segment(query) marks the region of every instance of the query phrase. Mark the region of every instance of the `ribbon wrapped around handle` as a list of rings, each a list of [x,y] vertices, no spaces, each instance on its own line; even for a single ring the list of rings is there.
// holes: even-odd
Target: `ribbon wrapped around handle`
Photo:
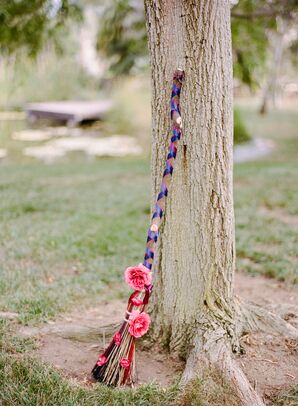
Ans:
[[[137,266],[127,268],[125,272],[125,278],[127,282],[135,291],[129,297],[126,311],[123,322],[118,330],[115,334],[110,344],[100,356],[92,371],[94,378],[109,385],[119,386],[129,382],[133,382],[134,375],[135,353],[135,339],[142,336],[148,331],[150,323],[150,316],[144,311],[148,303],[153,288],[151,271],[153,266],[154,256],[159,234],[159,230],[165,209],[166,200],[173,173],[173,167],[177,152],[178,143],[181,137],[182,125],[180,110],[180,94],[184,77],[184,71],[178,69],[174,72],[170,105],[170,109],[172,124],[172,132],[160,189],[155,206],[147,236],[146,248],[143,262]]]

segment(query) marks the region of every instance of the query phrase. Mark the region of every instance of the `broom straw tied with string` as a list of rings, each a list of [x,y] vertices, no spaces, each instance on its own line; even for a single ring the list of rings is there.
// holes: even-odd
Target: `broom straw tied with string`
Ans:
[[[136,290],[131,295],[128,301],[127,308],[124,319],[119,329],[115,334],[110,344],[99,357],[97,362],[93,368],[92,373],[95,379],[108,385],[119,386],[133,383],[135,374],[135,344],[136,338],[140,337],[146,333],[149,327],[150,319],[145,310],[148,304],[153,287],[151,283],[151,271],[159,233],[159,229],[165,208],[165,203],[172,177],[174,161],[177,153],[177,146],[181,136],[182,125],[179,105],[181,88],[184,77],[184,71],[178,69],[174,72],[170,105],[171,110],[172,130],[172,134],[167,156],[165,169],[163,175],[160,191],[158,195],[153,214],[151,224],[148,230],[146,249],[143,263],[135,267],[126,268],[125,274],[126,282]]]

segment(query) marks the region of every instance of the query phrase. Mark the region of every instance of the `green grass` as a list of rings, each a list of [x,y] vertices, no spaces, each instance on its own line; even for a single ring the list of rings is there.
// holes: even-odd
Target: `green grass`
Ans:
[[[296,384],[288,390],[284,391],[278,396],[274,402],[274,406],[297,406],[298,402],[298,385]]]
[[[239,406],[239,400],[232,389],[218,373],[212,371],[201,380],[197,380],[188,385],[183,393],[179,392],[179,388],[177,384],[164,389],[155,384],[142,385],[136,389],[127,389],[116,390],[97,383],[89,388],[65,381],[58,372],[52,368],[29,357],[16,359],[5,355],[0,357],[0,401],[3,406],[17,405],[28,406],[46,405],[81,406],[85,405],[100,406],[174,406]]]
[[[14,359],[8,356],[2,356],[0,359],[0,388],[1,386],[0,399],[1,405],[9,406],[13,405],[32,406],[38,405],[56,406],[60,405],[67,406],[128,406],[132,405],[149,406],[170,405],[177,395],[178,390],[177,386],[173,386],[166,391],[164,391],[156,385],[145,385],[135,390],[126,389],[120,390],[116,390],[96,384],[93,388],[85,388],[68,382],[62,378],[58,372],[46,365],[39,363],[35,360],[30,358]]]
[[[298,283],[297,263],[298,259],[297,233],[298,221],[298,191],[297,187],[298,159],[298,139],[297,135],[298,118],[295,111],[276,111],[265,117],[260,117],[252,111],[246,109],[245,116],[249,130],[254,136],[271,139],[274,143],[274,149],[272,155],[259,161],[239,164],[235,166],[234,178],[235,182],[236,241],[237,255],[237,269],[247,271],[254,274],[258,273],[291,283]]]
[[[149,220],[150,185],[148,158],[140,158],[87,160],[81,155],[62,160],[51,166],[44,165],[32,159],[22,157],[21,150],[23,144],[10,139],[10,133],[17,127],[22,128],[24,124],[20,123],[0,123],[0,145],[9,149],[9,157],[1,162],[0,181],[0,310],[20,312],[20,323],[33,324],[53,318],[58,314],[79,306],[85,306],[107,298],[126,297],[127,292],[122,280],[122,273],[126,266],[139,261],[144,249],[146,228]],[[292,283],[298,283],[297,268],[298,251],[295,226],[298,214],[297,165],[298,140],[297,135],[298,118],[292,110],[275,112],[264,118],[257,115],[253,110],[241,107],[240,110],[252,135],[274,140],[275,148],[272,155],[259,161],[235,165],[235,195],[237,262],[237,269],[255,274],[262,274]],[[0,405],[140,405],[182,405],[205,406],[223,404],[227,392],[221,393],[219,389],[208,401],[205,395],[206,384],[197,381],[181,398],[176,385],[164,391],[157,386],[149,385],[137,389],[116,391],[105,387],[83,388],[64,380],[57,371],[28,357],[27,352],[35,346],[34,341],[16,336],[14,322],[3,322],[0,326]],[[294,222],[285,221],[283,217],[292,218]]]
[[[247,142],[251,140],[251,136],[244,122],[241,112],[236,108],[234,110],[234,144],[239,144]]]
[[[145,230],[149,215],[149,206],[148,163],[142,160],[106,160],[91,162],[85,161],[47,166],[36,163],[15,166],[11,165],[3,166],[0,176],[0,186],[2,198],[0,203],[1,223],[0,235],[2,256],[0,260],[1,278],[0,308],[20,312],[22,321],[46,319],[58,312],[69,308],[79,300],[87,301],[100,296],[107,286],[122,281],[122,270],[131,263],[137,262],[144,249]],[[123,292],[122,283],[119,292]]]

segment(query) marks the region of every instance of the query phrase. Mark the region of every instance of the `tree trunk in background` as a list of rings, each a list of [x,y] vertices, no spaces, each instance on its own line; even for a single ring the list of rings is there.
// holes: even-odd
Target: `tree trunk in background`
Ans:
[[[145,0],[145,6],[152,74],[152,179],[153,183],[152,200],[156,199],[163,171],[170,134],[169,100],[172,75],[176,68],[184,68],[186,78],[181,95],[183,132],[179,147],[165,212],[164,224],[154,267],[155,273],[152,315],[154,334],[166,344],[171,352],[175,352],[187,359],[184,381],[191,379],[204,364],[214,363],[227,370],[230,378],[236,382],[245,405],[255,406],[263,404],[253,391],[241,371],[232,363],[231,350],[238,350],[238,339],[233,292],[233,277],[235,262],[233,196],[232,185],[233,148],[232,119],[232,63],[230,21],[230,2],[226,0],[183,1],[179,0]]]
[[[79,41],[79,57],[80,63],[84,70],[91,76],[99,80],[104,74],[108,67],[107,63],[104,58],[100,57],[99,53],[96,47],[97,36],[99,25],[100,18],[102,13],[99,12],[98,7],[93,4],[87,4],[84,8],[83,23],[80,29],[78,35]]]
[[[272,59],[270,68],[264,93],[263,98],[262,104],[260,108],[260,114],[268,114],[268,108],[271,107],[276,108],[277,102],[278,94],[280,94],[279,83],[279,78],[283,60],[283,56],[286,46],[286,34],[287,22],[281,18],[277,18],[277,31],[272,33],[271,34],[271,43]]]
[[[278,33],[274,33],[273,50],[273,58],[271,62],[270,70],[267,81],[267,84],[264,92],[262,104],[260,110],[260,114],[264,115],[268,113],[268,108],[277,108],[277,103],[278,93],[280,93],[278,87],[279,83],[279,76],[281,68],[283,57],[284,49],[285,47],[284,34]]]

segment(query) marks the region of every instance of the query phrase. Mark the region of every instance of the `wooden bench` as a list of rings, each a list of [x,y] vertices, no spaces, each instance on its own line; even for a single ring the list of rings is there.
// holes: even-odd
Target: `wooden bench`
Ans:
[[[33,122],[40,118],[57,120],[66,122],[68,126],[73,127],[84,121],[102,120],[104,116],[110,109],[112,105],[111,101],[107,100],[100,100],[96,101],[57,101],[28,104],[25,109],[29,121]]]

